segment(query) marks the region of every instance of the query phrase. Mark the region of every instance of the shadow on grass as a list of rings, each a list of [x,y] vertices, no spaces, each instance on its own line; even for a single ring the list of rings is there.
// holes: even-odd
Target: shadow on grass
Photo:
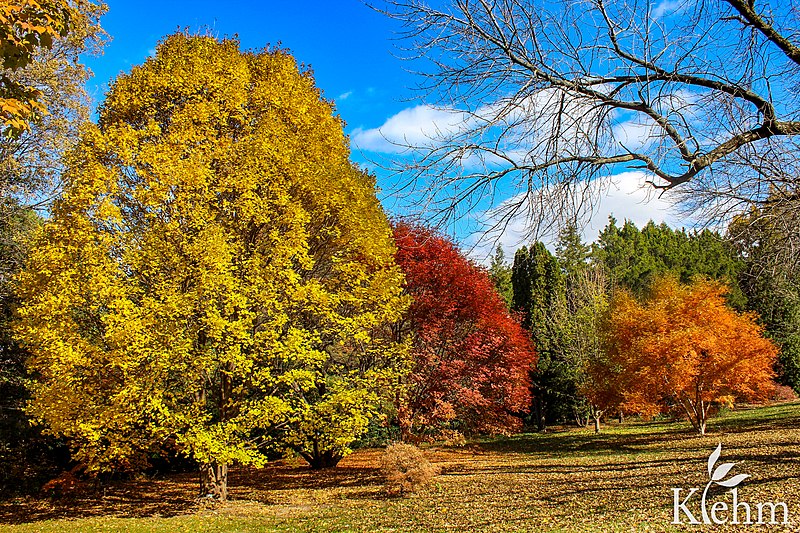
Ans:
[[[113,482],[97,490],[85,489],[57,499],[51,499],[46,496],[18,498],[6,501],[0,501],[0,524],[21,524],[46,520],[85,518],[100,516],[112,516],[121,518],[162,517],[178,516],[199,509],[196,499],[199,487],[196,475],[181,474],[173,476],[168,480],[119,481]]]
[[[522,434],[514,436],[480,441],[469,447],[470,451],[479,452],[544,454],[551,456],[569,455],[580,452],[602,455],[653,453],[643,448],[668,444],[676,439],[700,437],[692,427],[685,423],[676,427],[675,421],[638,421],[606,426],[601,433],[596,434],[586,429],[574,429],[551,432]],[[716,433],[748,433],[786,429],[791,430],[800,428],[800,403],[795,402],[762,408],[728,412],[724,416],[710,420],[707,436],[712,436]]]
[[[47,520],[109,516],[121,518],[170,517],[198,511],[203,504],[197,501],[199,485],[197,474],[180,474],[166,480],[126,481],[115,482],[97,491],[87,490],[57,499],[51,499],[46,496],[23,498],[0,502],[0,524],[21,524]],[[313,471],[305,465],[287,464],[278,460],[261,469],[249,468],[234,468],[229,471],[229,497],[230,501],[243,500],[255,500],[269,505],[279,491],[345,489],[347,498],[381,500],[388,497],[382,489],[383,479],[378,468],[363,466],[341,466],[332,469]]]
[[[677,437],[682,438],[692,435],[692,431],[681,429],[649,435],[635,434],[630,435],[613,433],[609,432],[596,434],[585,431],[533,434],[526,434],[495,440],[489,440],[474,444],[475,449],[496,452],[543,454],[551,456],[570,455],[576,452],[584,452],[598,454],[640,453],[642,450],[638,447],[672,441]]]
[[[261,469],[247,468],[240,468],[232,471],[229,482],[235,487],[237,495],[241,493],[248,493],[253,494],[302,489],[314,490],[323,489],[381,486],[383,482],[383,478],[378,468],[362,466],[339,466],[335,468],[314,471],[304,465],[297,466],[279,461],[270,464]]]
[[[593,506],[618,505],[621,511],[628,508],[632,496],[609,503],[635,485],[638,507],[652,507],[663,500],[664,490],[673,481],[682,485],[687,474],[703,479],[709,439],[692,440],[696,435],[687,424],[633,421],[623,425],[611,424],[597,435],[587,430],[569,430],[478,441],[464,448],[430,448],[432,460],[442,466],[442,476],[473,491],[476,498],[485,498],[487,494],[475,487],[508,483],[518,492],[525,482],[531,485],[529,498],[556,507],[588,494]],[[202,507],[196,499],[199,487],[197,474],[179,474],[160,480],[117,481],[98,491],[86,491],[58,501],[42,497],[0,501],[0,524],[21,524],[54,519],[106,516],[119,518],[168,517],[196,512]],[[383,480],[378,467],[379,450],[362,450],[345,460],[335,469],[313,472],[306,465],[277,461],[262,469],[236,468],[230,471],[230,498],[291,507],[294,497],[289,491],[321,490],[337,492],[333,498],[357,501],[389,499],[382,488]],[[773,434],[769,453],[762,449],[765,435],[778,430],[796,431],[800,426],[800,404],[794,403],[747,411],[734,411],[711,421],[710,435],[751,433],[754,438],[744,438],[726,454],[726,460],[737,461],[747,459],[755,472],[761,469],[760,478],[747,480],[750,485],[771,487],[789,480],[796,469],[786,467],[800,463],[800,453],[793,438]],[[517,505],[517,501],[499,500],[493,506]],[[308,506],[308,498],[302,497],[297,500]],[[532,461],[515,454],[529,454]],[[482,460],[480,456],[503,455]],[[465,490],[456,495],[463,501]],[[672,453],[680,440],[680,451]],[[604,494],[605,499],[593,498]]]

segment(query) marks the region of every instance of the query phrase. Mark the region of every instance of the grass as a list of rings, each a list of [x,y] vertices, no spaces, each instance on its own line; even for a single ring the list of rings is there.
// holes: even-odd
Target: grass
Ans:
[[[93,531],[160,532],[369,531],[675,531],[672,521],[672,487],[702,487],[707,480],[706,459],[719,442],[723,443],[721,462],[737,462],[731,474],[746,473],[751,476],[739,487],[739,500],[787,502],[792,524],[786,529],[797,530],[800,524],[800,402],[730,412],[712,422],[707,437],[697,437],[685,423],[631,421],[607,426],[599,436],[586,429],[572,429],[476,441],[462,448],[429,448],[428,455],[442,470],[427,489],[403,498],[387,498],[379,470],[380,450],[361,450],[345,459],[336,470],[314,474],[299,462],[278,462],[264,469],[233,469],[230,476],[230,501],[219,505],[203,505],[194,500],[198,485],[195,476],[180,475],[158,480],[145,479],[111,484],[102,494],[85,494],[66,500],[27,498],[0,503],[0,531],[18,532]],[[736,526],[684,527],[688,530],[727,531]],[[721,490],[713,498],[723,499]]]

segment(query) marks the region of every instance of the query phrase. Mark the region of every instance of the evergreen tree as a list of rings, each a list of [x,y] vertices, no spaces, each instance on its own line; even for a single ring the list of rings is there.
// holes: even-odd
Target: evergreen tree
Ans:
[[[593,260],[603,265],[607,271],[612,288],[624,288],[639,298],[645,297],[654,278],[664,274],[671,274],[686,284],[698,275],[725,282],[731,289],[727,299],[730,305],[742,309],[746,299],[738,283],[738,277],[743,264],[728,241],[718,233],[707,230],[688,232],[684,230],[675,230],[663,223],[657,225],[650,220],[640,231],[632,221],[625,221],[622,227],[618,227],[615,219],[610,216],[609,223],[601,233],[592,251]]]
[[[513,290],[511,281],[512,269],[506,260],[505,254],[500,243],[496,248],[495,253],[491,260],[489,271],[490,277],[497,291],[501,296],[507,308],[511,308],[513,296]]]
[[[567,279],[575,278],[585,270],[592,249],[582,241],[582,237],[578,231],[576,224],[570,223],[563,228],[559,234],[559,239],[556,245],[556,255],[559,265]]]
[[[766,333],[781,349],[777,368],[778,382],[790,386],[800,393],[800,273],[796,264],[796,254],[787,253],[797,226],[797,218],[777,205],[753,211],[734,220],[728,229],[729,239],[744,263],[740,273],[740,283],[747,300],[747,308],[759,314],[761,324],[766,328]]]
[[[565,278],[557,260],[540,241],[528,249],[524,247],[517,251],[512,272],[513,299],[512,308],[521,313],[523,324],[530,332],[539,356],[537,367],[532,377],[534,398],[532,411],[535,423],[540,430],[547,424],[572,419],[583,400],[579,390],[579,379],[580,368],[564,348],[564,340],[567,311],[565,293]]]

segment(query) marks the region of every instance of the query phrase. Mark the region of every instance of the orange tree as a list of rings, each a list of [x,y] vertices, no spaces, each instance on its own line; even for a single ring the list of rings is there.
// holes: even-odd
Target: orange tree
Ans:
[[[608,364],[619,370],[616,381],[621,393],[623,409],[648,416],[674,408],[682,411],[701,435],[705,433],[707,419],[712,408],[731,403],[737,398],[752,400],[765,398],[773,388],[773,370],[778,350],[764,335],[753,314],[740,314],[726,306],[725,297],[728,287],[717,282],[697,279],[687,286],[670,277],[654,280],[649,296],[642,304],[623,291],[613,299],[607,324],[608,342]]]

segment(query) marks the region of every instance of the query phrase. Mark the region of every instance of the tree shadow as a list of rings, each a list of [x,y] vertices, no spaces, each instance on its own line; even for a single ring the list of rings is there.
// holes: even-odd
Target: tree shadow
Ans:
[[[0,501],[0,524],[22,524],[46,520],[86,518],[100,516],[123,518],[170,517],[195,512],[210,503],[198,500],[199,480],[196,473],[171,475],[168,479],[116,480],[96,489],[86,485],[59,498],[43,495]],[[229,472],[229,501],[246,500],[270,504],[276,499],[275,495],[285,491],[342,489],[342,497],[355,500],[383,500],[389,498],[383,489],[384,480],[379,468],[375,467],[375,454],[367,451],[362,458],[333,468],[314,471],[306,465],[277,460],[260,469],[244,467],[232,468]]]
[[[308,467],[290,464],[280,461],[276,461],[260,469],[250,468],[238,468],[230,473],[230,482],[236,489],[266,491],[278,491],[302,489],[319,489],[361,487],[383,484],[383,478],[378,468],[363,466],[338,466],[334,468],[319,470],[312,470]]]
[[[85,486],[59,498],[52,498],[43,494],[37,497],[23,497],[0,502],[0,524],[22,524],[46,520],[86,518],[100,516],[109,516],[121,518],[164,517],[175,516],[198,510],[199,505],[196,499],[199,487],[196,476],[189,474],[172,475],[169,480],[120,480],[111,482],[100,488]]]

